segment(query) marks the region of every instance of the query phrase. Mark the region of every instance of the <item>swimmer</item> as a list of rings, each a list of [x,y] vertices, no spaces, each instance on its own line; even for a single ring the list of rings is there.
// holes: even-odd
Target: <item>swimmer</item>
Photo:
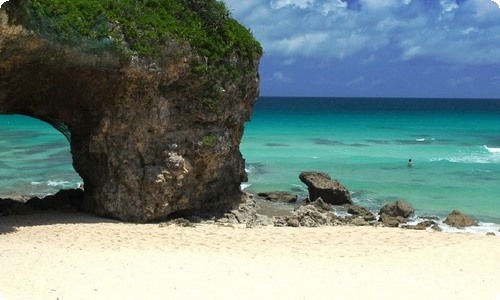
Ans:
[[[409,159],[407,165],[407,166],[411,168],[413,165],[412,159]]]

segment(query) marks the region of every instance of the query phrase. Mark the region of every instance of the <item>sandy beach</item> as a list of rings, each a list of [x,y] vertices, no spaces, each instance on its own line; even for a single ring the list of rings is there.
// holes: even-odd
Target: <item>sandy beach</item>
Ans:
[[[221,299],[489,299],[500,299],[500,238],[496,236],[425,232],[399,229],[349,226],[312,228],[288,228],[203,225],[194,227],[162,226],[158,224],[132,224],[113,221],[79,213],[50,212],[24,216],[0,217],[0,299]]]

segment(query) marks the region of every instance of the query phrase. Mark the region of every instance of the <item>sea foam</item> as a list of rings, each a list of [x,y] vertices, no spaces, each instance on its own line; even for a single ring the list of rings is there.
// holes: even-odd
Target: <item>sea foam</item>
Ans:
[[[490,147],[489,147],[485,145],[483,147],[489,152],[495,154],[500,154],[500,148]]]

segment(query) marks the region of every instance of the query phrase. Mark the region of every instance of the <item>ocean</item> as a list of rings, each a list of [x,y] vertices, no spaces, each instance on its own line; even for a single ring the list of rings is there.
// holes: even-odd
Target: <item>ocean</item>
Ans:
[[[298,177],[300,172],[309,170],[325,172],[345,185],[351,192],[355,203],[377,212],[385,204],[402,198],[414,207],[418,216],[435,216],[442,219],[455,208],[479,220],[483,229],[498,231],[500,222],[500,100],[488,99],[431,99],[259,97],[250,122],[246,123],[241,149],[246,162],[249,181],[241,186],[249,192],[288,191],[298,194],[300,199],[307,197],[307,190]],[[0,197],[15,195],[41,196],[56,192],[61,188],[76,188],[82,181],[73,168],[69,144],[64,136],[46,123],[27,117],[15,115],[0,115]],[[413,160],[413,167],[407,167],[408,158]]]
[[[241,150],[246,160],[249,181],[244,186],[248,192],[288,191],[298,194],[300,199],[307,196],[306,186],[299,181],[299,172],[308,170],[325,172],[345,185],[351,192],[355,203],[366,207],[376,212],[385,204],[402,198],[414,207],[418,216],[433,216],[442,219],[452,210],[457,209],[481,221],[484,230],[499,229],[493,223],[500,224],[500,100],[486,99],[418,99],[376,98],[315,98],[261,97],[256,104],[251,121],[246,124]],[[414,163],[410,169],[407,163],[410,158]]]
[[[82,180],[72,166],[72,160],[69,143],[64,135],[48,124],[33,118],[17,115],[0,115],[0,197],[21,196],[45,196],[56,192],[61,189],[78,187]]]

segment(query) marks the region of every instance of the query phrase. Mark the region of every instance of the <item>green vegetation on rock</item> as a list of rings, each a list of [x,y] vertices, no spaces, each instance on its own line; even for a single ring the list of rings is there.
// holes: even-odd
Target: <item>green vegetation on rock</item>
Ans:
[[[216,145],[218,141],[218,135],[213,133],[203,137],[202,141],[201,141],[203,146],[209,148],[214,148]]]
[[[259,44],[248,30],[231,18],[230,13],[222,2],[215,0],[57,0],[25,0],[26,9],[30,22],[27,26],[43,35],[65,42],[79,44],[84,43],[91,51],[114,46],[131,54],[136,53],[140,56],[154,59],[160,56],[162,47],[167,40],[174,39],[189,44],[197,55],[205,59],[207,64],[216,65],[228,59],[234,53],[238,56],[253,60],[262,54],[262,50]]]

